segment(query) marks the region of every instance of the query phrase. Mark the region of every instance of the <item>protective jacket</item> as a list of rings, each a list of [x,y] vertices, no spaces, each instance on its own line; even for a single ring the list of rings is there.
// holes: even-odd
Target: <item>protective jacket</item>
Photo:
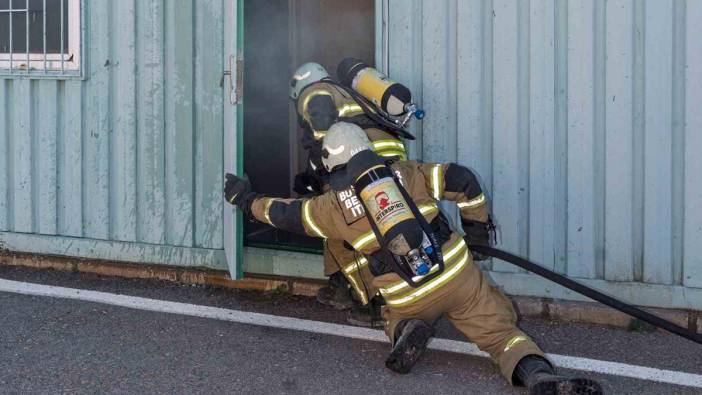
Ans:
[[[400,160],[407,160],[406,150],[402,141],[369,118],[358,104],[348,93],[338,86],[328,82],[317,82],[304,89],[297,100],[298,121],[304,131],[301,142],[304,149],[308,151],[309,155],[306,174],[315,177],[317,185],[326,185],[326,175],[321,162],[321,140],[331,125],[337,122],[342,121],[353,123],[361,127],[366,133],[372,144],[371,148],[380,156]]]
[[[322,164],[322,139],[331,125],[339,121],[345,121],[357,124],[364,130],[371,143],[371,149],[380,156],[396,160],[407,160],[407,154],[403,142],[394,135],[384,130],[367,116],[355,100],[343,89],[329,82],[317,82],[304,89],[296,102],[299,123],[303,129],[302,146],[308,153],[306,171],[296,176],[294,191],[302,195],[312,193],[321,194],[328,190],[328,175]],[[328,239],[325,243],[324,254],[324,274],[328,276],[340,270],[350,282],[359,301],[365,305],[378,291],[372,284],[372,276],[367,267],[360,267],[350,264],[356,261],[356,252],[341,240]]]
[[[453,324],[499,363],[506,378],[511,381],[513,369],[521,358],[530,354],[543,354],[533,342],[515,326],[516,316],[510,303],[498,289],[492,286],[472,261],[468,246],[459,234],[444,225],[437,203],[442,200],[452,200],[458,204],[462,219],[484,221],[489,217],[485,196],[470,170],[455,164],[426,164],[413,161],[394,162],[391,167],[426,219],[440,235],[445,266],[443,273],[416,288],[412,287],[393,272],[373,269],[373,286],[379,290],[387,303],[382,313],[387,322],[385,331],[392,340],[399,322],[408,317],[419,317],[429,322],[446,313]],[[253,199],[249,213],[257,220],[288,231],[331,240],[343,240],[353,251],[355,259],[345,264],[344,271],[354,272],[373,265],[378,256],[379,244],[360,203],[353,189],[343,191],[330,190],[320,196],[300,199],[283,199],[261,196]]]

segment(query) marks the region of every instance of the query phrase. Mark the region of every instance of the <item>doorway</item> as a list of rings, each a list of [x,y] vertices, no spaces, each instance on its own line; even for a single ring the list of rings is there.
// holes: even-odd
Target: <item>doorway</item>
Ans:
[[[301,136],[294,104],[288,97],[290,76],[299,65],[308,62],[319,62],[336,80],[336,66],[344,57],[357,57],[372,66],[375,62],[375,0],[257,0],[246,3],[244,9],[244,40],[243,117],[244,169],[256,192],[279,197],[297,197],[292,190],[294,176],[305,169],[306,153],[300,147],[299,141]],[[251,246],[313,252],[321,251],[321,240],[286,233],[264,224],[246,222],[244,228],[244,244]]]

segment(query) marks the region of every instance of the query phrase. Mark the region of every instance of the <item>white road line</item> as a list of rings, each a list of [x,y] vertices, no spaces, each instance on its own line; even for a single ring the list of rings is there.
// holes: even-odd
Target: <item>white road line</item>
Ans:
[[[36,296],[43,296],[78,300],[142,310],[214,319],[245,324],[309,332],[371,341],[384,342],[388,341],[383,332],[378,330],[279,316],[167,301],[93,291],[51,286],[0,279],[0,292],[5,292]],[[549,358],[559,367],[591,372],[698,388],[702,388],[702,375],[577,357],[553,354],[548,354]],[[438,350],[474,356],[489,357],[486,353],[482,352],[472,343],[443,339],[435,339],[429,345],[430,349]]]

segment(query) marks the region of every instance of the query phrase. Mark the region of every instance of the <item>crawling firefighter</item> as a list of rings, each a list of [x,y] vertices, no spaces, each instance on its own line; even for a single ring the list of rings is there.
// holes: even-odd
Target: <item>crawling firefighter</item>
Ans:
[[[391,133],[369,117],[364,110],[345,88],[332,80],[324,67],[317,63],[306,63],[298,68],[291,79],[290,97],[294,100],[298,115],[298,121],[303,131],[301,145],[308,153],[306,171],[295,176],[294,191],[301,195],[322,195],[328,188],[328,174],[322,163],[322,139],[332,124],[338,121],[345,121],[361,126],[371,143],[372,150],[384,158],[395,160],[405,160],[407,156],[404,144],[396,133]],[[372,276],[367,267],[359,267],[356,263],[356,254],[352,247],[341,240],[326,239],[324,247],[324,274],[329,277],[329,285],[319,290],[317,299],[320,303],[333,306],[339,310],[350,309],[347,320],[354,325],[369,326],[383,326],[383,321],[380,315],[381,298],[374,296],[379,292],[372,284]],[[363,215],[359,204],[354,195],[339,194],[339,203],[349,208],[345,217],[347,224],[353,223]],[[352,297],[352,290],[361,305],[355,307]]]
[[[410,161],[389,163],[370,150],[370,141],[358,126],[343,122],[332,125],[323,140],[323,164],[329,171],[332,190],[314,198],[280,200],[253,193],[248,182],[228,174],[225,186],[225,198],[240,208],[248,218],[270,224],[281,229],[317,237],[342,240],[354,247],[357,267],[368,267],[374,276],[373,285],[379,289],[387,304],[383,308],[383,316],[386,320],[385,331],[393,345],[385,366],[398,373],[408,373],[422,353],[434,332],[433,323],[443,314],[463,333],[496,361],[505,379],[515,385],[527,385],[531,394],[598,394],[602,392],[598,383],[585,378],[570,378],[558,375],[543,353],[531,339],[516,327],[516,315],[509,301],[473,263],[473,258],[464,239],[454,230],[438,208],[438,202],[444,199],[457,202],[461,208],[461,217],[467,216],[483,198],[479,185],[468,169],[456,164],[426,164]],[[338,200],[340,191],[351,191],[361,203],[366,215],[348,223],[349,209]]]

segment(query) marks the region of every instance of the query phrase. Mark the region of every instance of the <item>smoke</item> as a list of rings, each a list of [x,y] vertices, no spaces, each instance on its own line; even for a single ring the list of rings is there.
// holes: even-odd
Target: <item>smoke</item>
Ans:
[[[374,0],[257,0],[244,3],[244,167],[256,191],[270,195],[285,197],[291,196],[293,177],[306,167],[306,154],[299,146],[300,135],[294,106],[288,95],[290,76],[299,65],[308,62],[317,62],[326,67],[332,77],[336,79],[336,66],[345,57],[353,56],[373,65],[375,36]],[[255,227],[248,226],[247,233],[253,232]]]

